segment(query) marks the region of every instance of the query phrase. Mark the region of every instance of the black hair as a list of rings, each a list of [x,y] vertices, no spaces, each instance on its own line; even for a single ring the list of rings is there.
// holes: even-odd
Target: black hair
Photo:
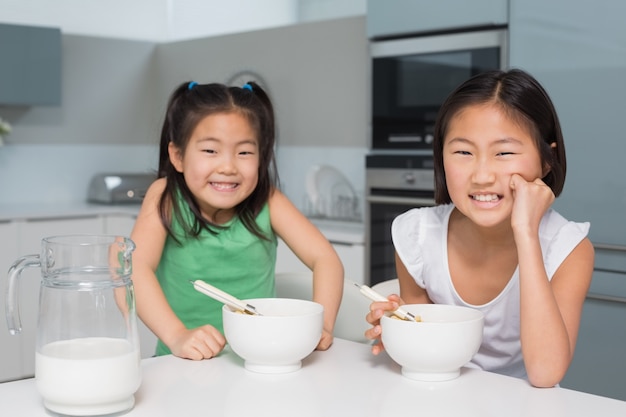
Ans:
[[[447,188],[443,160],[443,150],[444,140],[451,120],[461,111],[469,106],[480,104],[495,104],[510,118],[521,125],[528,128],[539,151],[542,167],[548,167],[549,171],[542,180],[551,188],[557,198],[563,190],[566,172],[566,157],[562,131],[555,108],[546,91],[534,77],[519,68],[506,71],[500,70],[487,71],[474,76],[457,87],[447,98],[441,107],[436,120],[433,144],[435,183],[435,200],[437,204],[447,204],[452,202]],[[557,147],[551,147],[554,142]]]
[[[219,83],[201,84],[194,82],[185,82],[177,87],[170,96],[161,132],[158,177],[166,178],[166,187],[159,201],[159,210],[161,221],[170,236],[176,239],[171,226],[173,217],[178,219],[187,235],[196,237],[205,229],[215,234],[221,227],[203,217],[196,199],[185,183],[183,174],[177,171],[170,161],[168,149],[170,142],[183,154],[198,123],[207,116],[222,113],[237,113],[246,118],[257,136],[259,151],[258,183],[252,194],[235,207],[235,212],[249,231],[259,237],[265,239],[270,239],[262,233],[255,221],[256,217],[268,200],[273,191],[279,184],[274,153],[275,135],[275,126],[273,106],[266,92],[257,83],[249,82],[242,88],[227,86]],[[195,217],[191,225],[187,220],[176,201],[178,192]]]

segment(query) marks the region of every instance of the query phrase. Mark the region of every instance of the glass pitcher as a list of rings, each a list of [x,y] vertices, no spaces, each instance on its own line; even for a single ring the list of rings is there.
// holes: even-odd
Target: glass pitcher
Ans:
[[[41,271],[35,365],[36,383],[46,408],[54,413],[85,416],[118,413],[131,409],[134,405],[134,394],[141,383],[139,342],[133,285],[131,280],[133,243],[129,238],[118,236],[76,235],[43,238],[40,255],[27,255],[17,260],[10,268],[6,304],[6,315],[9,331],[16,335],[22,330],[17,302],[19,277],[25,267],[39,267]]]

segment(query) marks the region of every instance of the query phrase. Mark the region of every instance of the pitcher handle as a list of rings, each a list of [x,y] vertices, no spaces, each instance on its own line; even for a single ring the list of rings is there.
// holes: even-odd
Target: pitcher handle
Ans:
[[[19,311],[19,307],[17,302],[19,293],[19,283],[18,279],[21,275],[23,269],[27,267],[41,267],[40,256],[38,255],[26,255],[15,261],[11,266],[8,272],[8,284],[6,294],[6,300],[5,311],[7,324],[10,335],[16,335],[20,333],[22,329]]]

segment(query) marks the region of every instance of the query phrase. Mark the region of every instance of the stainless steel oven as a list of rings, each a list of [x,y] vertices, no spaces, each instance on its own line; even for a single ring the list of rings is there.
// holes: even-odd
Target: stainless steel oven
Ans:
[[[440,106],[451,91],[471,76],[489,70],[506,68],[508,64],[508,33],[505,26],[486,30],[467,31],[372,41],[370,45],[371,62],[372,116],[370,152],[366,157],[366,205],[365,209],[367,258],[366,281],[372,285],[396,277],[394,253],[391,237],[391,223],[396,216],[412,208],[434,205],[434,180],[432,148],[434,125]]]
[[[498,29],[423,36],[370,42],[370,49],[372,64],[372,137],[371,148],[391,150],[398,149],[432,149],[432,142],[435,119],[440,106],[449,93],[457,86],[470,77],[486,70],[505,68],[508,64],[507,29]]]
[[[395,253],[391,237],[391,223],[396,216],[412,208],[434,205],[434,180],[432,155],[406,154],[371,154],[366,156],[366,214],[367,222],[366,233],[367,237],[366,252],[367,257],[366,280],[370,285],[396,277],[395,262]]]

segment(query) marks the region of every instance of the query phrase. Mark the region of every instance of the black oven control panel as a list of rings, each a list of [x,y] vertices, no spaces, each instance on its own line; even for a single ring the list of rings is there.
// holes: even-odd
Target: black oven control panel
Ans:
[[[434,191],[434,163],[433,156],[429,154],[425,155],[397,154],[372,154],[366,156],[366,186],[369,193],[375,193],[386,190],[395,190],[399,191],[404,190],[420,190],[428,192]]]

